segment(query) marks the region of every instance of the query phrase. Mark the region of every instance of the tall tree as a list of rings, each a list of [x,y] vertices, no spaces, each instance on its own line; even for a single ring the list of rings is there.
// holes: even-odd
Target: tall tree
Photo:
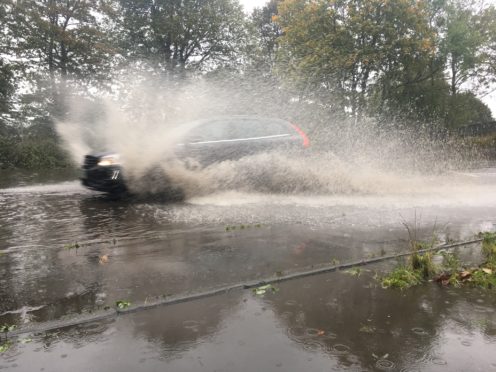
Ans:
[[[6,119],[10,113],[11,105],[11,98],[14,92],[13,78],[13,74],[9,65],[7,64],[0,58],[0,135],[1,133],[1,127],[5,125]]]
[[[449,77],[450,91],[453,96],[457,94],[461,85],[473,78],[477,77],[478,70],[484,58],[484,45],[486,42],[481,27],[480,16],[469,2],[464,2],[455,0],[448,3],[446,10],[446,14],[447,22],[445,31],[446,35],[443,47],[446,55],[448,65]]]
[[[50,124],[54,117],[62,117],[66,111],[65,104],[68,88],[83,87],[85,90],[100,83],[107,78],[112,59],[115,51],[109,43],[105,33],[108,21],[97,0],[25,0],[21,1],[5,0],[7,21],[5,27],[8,32],[10,42],[8,52],[12,61],[19,73],[18,80],[22,82],[25,92],[23,99],[25,116],[38,118],[40,123]]]
[[[40,70],[48,72],[52,78],[62,77],[60,78],[97,79],[106,75],[103,67],[108,67],[108,62],[114,51],[108,43],[105,33],[105,18],[98,0],[25,0],[21,1],[14,1],[11,7],[12,34],[16,39],[12,46],[19,57],[26,59]]]
[[[288,63],[289,71],[293,71],[298,76],[303,76],[306,84],[310,84],[314,88],[331,90],[343,99],[344,106],[351,112],[352,116],[359,117],[365,112],[369,87],[377,82],[382,75],[407,68],[410,63],[434,52],[433,33],[427,21],[426,1],[404,0],[397,1],[377,0],[317,0],[309,2],[302,0],[285,0],[279,8],[279,20],[284,34],[280,39],[283,46],[284,60]]]
[[[237,0],[119,0],[118,18],[124,36],[122,46],[127,52],[126,57],[149,60],[157,63],[160,68],[168,70],[214,66],[235,63],[239,57],[240,46],[246,37],[244,14],[241,6]]]
[[[271,71],[275,65],[278,48],[278,38],[282,36],[282,31],[280,25],[276,22],[278,15],[278,6],[281,0],[270,0],[261,8],[255,8],[252,13],[250,19],[257,48],[251,51],[251,58],[255,60],[256,68]]]

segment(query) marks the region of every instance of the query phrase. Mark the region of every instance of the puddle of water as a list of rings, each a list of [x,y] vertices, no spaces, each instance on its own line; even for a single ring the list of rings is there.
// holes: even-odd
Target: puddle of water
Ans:
[[[61,184],[48,186],[30,186],[6,190],[0,195],[0,296],[5,299],[0,305],[0,313],[28,307],[44,307],[30,313],[28,318],[33,321],[55,319],[68,313],[93,311],[114,304],[116,300],[144,301],[155,297],[252,280],[332,262],[344,262],[399,251],[405,248],[407,234],[401,222],[416,214],[421,216],[419,236],[431,236],[434,220],[441,227],[440,236],[456,239],[472,236],[475,232],[493,227],[494,215],[492,208],[465,207],[437,208],[432,207],[427,209],[386,207],[382,204],[360,205],[360,197],[356,196],[357,206],[332,204],[341,197],[308,197],[256,196],[255,202],[226,205],[182,203],[176,204],[137,203],[113,201],[97,196],[90,196]],[[25,322],[14,314],[10,313],[0,317],[4,321]]]
[[[414,215],[419,216],[418,237],[430,237],[434,221],[438,226],[441,239],[464,239],[479,231],[494,229],[496,204],[495,187],[484,183],[472,189],[473,197],[466,190],[453,196],[427,195],[291,196],[232,193],[199,197],[180,204],[135,203],[110,201],[85,191],[74,182],[50,185],[11,187],[0,192],[0,324],[40,322],[114,306],[115,301],[145,302],[164,295],[191,292],[295,271],[325,263],[342,262],[405,250],[408,237],[401,221],[411,222]],[[496,343],[495,298],[493,293],[459,289],[443,289],[430,285],[405,292],[386,291],[376,286],[364,275],[358,277],[337,273],[281,284],[278,292],[259,298],[248,291],[131,315],[112,321],[63,329],[45,336],[33,336],[33,342],[17,343],[0,356],[0,368],[24,370],[35,364],[46,370],[88,369],[105,370],[235,370],[405,370],[450,371],[454,368],[491,370],[496,364],[489,349]]]
[[[471,312],[472,304],[479,295],[476,290],[468,294],[460,293],[454,299],[444,288],[431,284],[406,292],[382,289],[378,286],[365,285],[372,280],[370,276],[352,277],[337,273],[280,284],[278,292],[260,297],[246,291],[137,313],[112,320],[63,329],[46,335],[29,336],[33,341],[23,343],[22,339],[14,343],[9,350],[0,356],[0,366],[13,370],[26,370],[35,359],[38,367],[53,371],[64,371],[71,367],[113,371],[123,368],[138,370],[170,369],[175,371],[216,370],[283,370],[287,371],[354,370],[417,371],[492,370],[496,364],[496,357],[492,351],[496,342],[496,317]],[[460,313],[466,314],[465,322],[457,324],[456,333],[451,319]],[[490,294],[486,307],[491,310],[496,304],[496,297]],[[325,304],[334,299],[338,305],[331,309]],[[434,311],[427,313],[422,310],[426,303]],[[363,332],[363,324],[369,325],[370,332]]]

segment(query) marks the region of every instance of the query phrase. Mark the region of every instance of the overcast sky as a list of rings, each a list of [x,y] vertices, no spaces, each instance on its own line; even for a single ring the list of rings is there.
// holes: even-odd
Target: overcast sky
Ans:
[[[251,10],[255,7],[261,7],[265,4],[267,0],[240,0],[240,2],[248,13],[251,13]],[[482,98],[482,101],[488,105],[492,111],[494,117],[496,118],[496,92],[491,93],[493,94],[486,95],[486,96]],[[491,0],[490,3],[495,2],[494,0]]]
[[[245,10],[249,12],[255,7],[260,7],[266,4],[266,0],[240,0],[240,3],[244,6]]]

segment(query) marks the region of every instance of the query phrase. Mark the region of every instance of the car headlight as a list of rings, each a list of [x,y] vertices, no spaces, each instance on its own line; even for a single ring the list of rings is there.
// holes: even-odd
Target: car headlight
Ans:
[[[99,159],[98,166],[107,166],[120,164],[119,158],[120,158],[118,154],[113,154],[109,155],[103,156]]]

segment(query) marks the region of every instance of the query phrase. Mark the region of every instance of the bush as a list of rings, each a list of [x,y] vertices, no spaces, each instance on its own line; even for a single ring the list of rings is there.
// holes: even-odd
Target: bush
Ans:
[[[0,137],[0,168],[13,168],[36,169],[59,168],[69,167],[73,165],[67,153],[61,149],[54,139],[44,139],[36,141],[33,139],[20,139],[4,137]]]

